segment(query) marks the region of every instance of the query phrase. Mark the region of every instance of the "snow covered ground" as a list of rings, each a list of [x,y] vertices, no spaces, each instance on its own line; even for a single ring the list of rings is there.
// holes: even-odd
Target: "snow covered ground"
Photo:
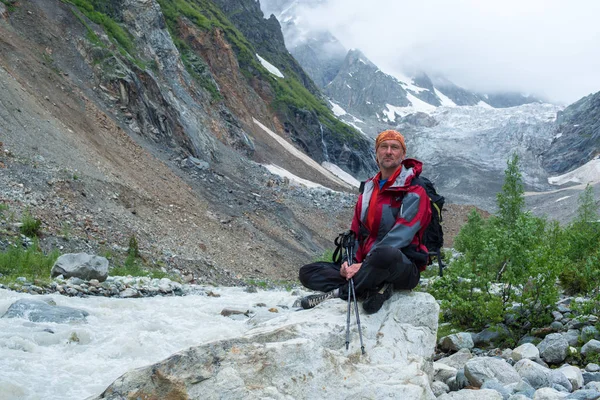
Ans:
[[[600,181],[600,156],[597,156],[586,164],[574,170],[562,175],[548,178],[548,182],[553,185],[562,185],[570,182],[582,184],[584,186],[589,183],[593,184]]]

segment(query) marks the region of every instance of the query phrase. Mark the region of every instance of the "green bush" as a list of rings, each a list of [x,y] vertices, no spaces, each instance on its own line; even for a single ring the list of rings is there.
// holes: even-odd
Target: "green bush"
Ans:
[[[569,294],[587,294],[598,287],[597,283],[600,278],[600,227],[598,207],[594,198],[593,189],[589,184],[579,197],[579,204],[577,216],[574,221],[570,224],[558,235],[556,250],[565,257],[565,267],[560,276],[560,282]]]
[[[21,221],[20,232],[27,237],[32,238],[39,236],[42,222],[38,219],[32,217],[28,211],[24,213]]]
[[[430,291],[442,304],[444,321],[467,328],[480,329],[500,322],[507,323],[515,338],[524,333],[524,326],[542,326],[551,321],[551,312],[558,297],[558,289],[555,284],[559,272],[566,258],[560,253],[555,251],[557,239],[560,235],[560,227],[523,211],[524,202],[522,178],[518,168],[518,158],[515,154],[508,162],[503,187],[497,198],[499,212],[485,220],[474,209],[455,240],[455,248],[463,254],[449,266],[444,277],[433,282]]]
[[[37,279],[46,280],[50,278],[51,269],[60,253],[56,250],[46,255],[42,252],[37,242],[25,249],[21,243],[10,246],[6,251],[0,252],[0,282],[6,283],[12,283],[19,277],[25,277],[31,282]]]

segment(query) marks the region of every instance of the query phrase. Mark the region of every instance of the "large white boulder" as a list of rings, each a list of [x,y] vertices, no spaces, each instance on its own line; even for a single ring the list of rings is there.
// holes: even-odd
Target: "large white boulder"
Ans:
[[[355,317],[351,316],[350,350],[345,349],[346,302],[336,299],[328,300],[314,309],[295,312],[261,323],[241,337],[208,343],[179,352],[159,363],[131,371],[120,377],[101,394],[98,399],[152,398],[229,399],[260,399],[269,398],[318,399],[396,398],[434,400],[435,396],[430,387],[433,371],[431,359],[435,347],[439,308],[434,298],[428,294],[416,292],[400,292],[393,295],[375,315],[360,314],[366,354],[362,355]]]

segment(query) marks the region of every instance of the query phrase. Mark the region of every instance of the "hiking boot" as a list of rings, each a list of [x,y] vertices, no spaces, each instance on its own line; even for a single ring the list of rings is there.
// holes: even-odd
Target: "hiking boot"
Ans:
[[[316,294],[307,296],[301,299],[300,300],[300,304],[303,309],[309,309],[313,308],[324,301],[331,298],[335,297],[334,291],[324,293]]]
[[[387,283],[379,290],[368,294],[366,299],[363,302],[363,309],[367,314],[371,314],[375,313],[380,310],[384,302],[390,298],[393,292],[393,288],[392,284]]]

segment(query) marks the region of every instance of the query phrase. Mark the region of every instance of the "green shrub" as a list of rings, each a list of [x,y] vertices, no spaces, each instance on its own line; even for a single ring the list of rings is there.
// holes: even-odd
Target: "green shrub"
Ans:
[[[485,220],[473,209],[467,221],[455,239],[455,248],[463,254],[448,267],[444,278],[434,281],[430,290],[435,297],[442,301],[443,320],[466,328],[481,329],[488,325],[502,322],[507,323],[515,338],[524,333],[525,322],[536,328],[552,321],[551,312],[558,297],[558,289],[555,284],[559,272],[565,261],[564,256],[555,250],[557,239],[560,235],[560,227],[523,211],[524,202],[522,178],[518,168],[518,158],[515,154],[508,161],[503,188],[497,197],[499,212]]]
[[[28,210],[23,214],[21,222],[20,232],[27,237],[32,238],[39,236],[41,227],[41,220],[32,217]]]
[[[37,279],[46,280],[50,278],[51,269],[60,253],[56,250],[46,255],[42,252],[37,242],[25,249],[21,243],[10,246],[6,251],[0,252],[0,281],[6,284],[13,282],[19,277],[25,277],[31,282]]]
[[[560,282],[569,294],[588,294],[598,287],[597,283],[600,278],[600,226],[598,210],[598,206],[595,201],[592,187],[588,185],[579,198],[579,205],[576,219],[557,235],[557,245],[555,250],[565,257],[565,266],[560,275]]]
[[[312,262],[333,262],[333,250],[329,249],[327,249],[323,254],[315,258]]]

